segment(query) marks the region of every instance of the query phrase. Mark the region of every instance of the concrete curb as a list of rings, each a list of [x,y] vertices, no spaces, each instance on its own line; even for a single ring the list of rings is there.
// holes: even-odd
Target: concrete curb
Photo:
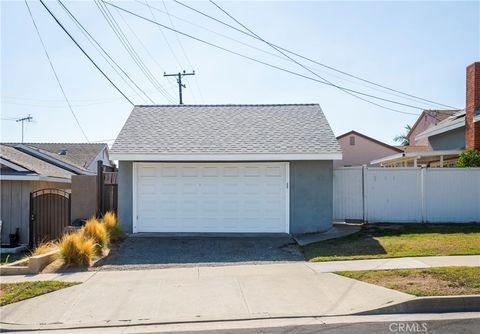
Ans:
[[[370,315],[393,314],[418,313],[442,313],[465,312],[480,312],[480,295],[466,295],[464,296],[444,296],[424,297],[420,297],[402,302],[397,303],[371,310],[357,313],[353,315]]]
[[[397,303],[371,310],[356,313],[338,314],[327,314],[321,315],[315,314],[277,315],[259,314],[255,316],[239,316],[198,319],[180,319],[167,321],[139,320],[101,321],[97,323],[83,323],[75,325],[58,323],[54,324],[36,324],[0,322],[1,328],[0,332],[33,331],[82,330],[108,328],[171,325],[187,325],[230,322],[263,321],[297,319],[306,319],[310,318],[315,319],[327,319],[339,317],[364,316],[373,316],[411,314],[425,314],[467,312],[480,312],[480,295],[469,295],[465,296],[420,297],[403,302]]]

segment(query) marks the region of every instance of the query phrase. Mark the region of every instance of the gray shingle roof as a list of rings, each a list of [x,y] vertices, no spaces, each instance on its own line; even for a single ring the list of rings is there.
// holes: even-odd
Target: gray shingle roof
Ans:
[[[103,149],[108,146],[104,143],[25,143],[21,145],[27,146],[47,155],[64,162],[75,166],[81,169],[85,169],[89,167],[92,162]],[[66,149],[66,155],[60,155],[59,152],[64,149]],[[20,145],[19,143],[8,143],[7,145],[13,146]]]
[[[73,174],[63,169],[32,156],[14,148],[8,145],[0,144],[0,156],[5,159],[30,171],[30,172],[26,174],[36,174],[42,176],[46,176],[64,178],[70,179]]]
[[[112,154],[144,153],[153,154],[269,154],[310,154],[341,153],[341,149],[319,105],[315,104],[297,104],[293,105],[176,105],[154,106],[136,106],[133,110],[115,141],[111,150]]]

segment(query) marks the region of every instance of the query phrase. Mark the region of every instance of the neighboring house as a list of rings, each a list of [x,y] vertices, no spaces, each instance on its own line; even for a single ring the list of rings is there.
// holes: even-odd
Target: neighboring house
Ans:
[[[415,135],[415,142],[427,142],[428,150],[420,152],[407,152],[386,157],[372,161],[372,164],[376,164],[391,167],[406,167],[424,165],[431,167],[455,167],[459,154],[465,149],[475,149],[480,150],[480,62],[468,65],[466,79],[467,83],[466,106],[465,110],[456,111],[446,118],[436,124],[429,127],[422,132]]]
[[[334,161],[334,167],[346,167],[368,165],[369,167],[371,161],[385,156],[403,152],[401,149],[387,144],[358,132],[352,130],[337,137],[337,140],[341,147],[343,156],[342,160]]]
[[[247,233],[302,233],[328,230],[332,224],[333,160],[341,159],[341,149],[319,105],[315,104],[296,104],[292,105],[191,105],[138,106],[134,108],[112,147],[111,158],[119,161],[118,190],[118,208],[119,220],[126,232],[204,232]]]
[[[428,149],[428,141],[426,138],[422,138],[416,139],[417,135],[436,125],[447,118],[459,111],[460,110],[424,110],[420,115],[412,127],[410,131],[407,136],[409,142],[409,146],[422,147],[426,150]]]
[[[465,110],[461,110],[434,126],[421,133],[416,136],[419,140],[426,140],[430,150],[434,151],[443,150],[461,150],[465,148],[465,126],[466,112]]]
[[[96,175],[97,160],[109,165],[108,146],[104,144],[74,144],[28,143],[24,144],[6,143],[0,145],[0,177],[1,199],[0,215],[2,224],[1,233],[2,243],[9,243],[9,233],[14,233],[19,227],[20,237],[20,243],[28,244],[29,234],[30,193],[41,189],[52,188],[69,190],[71,186],[71,176],[76,175]]]
[[[102,161],[103,165],[110,166],[112,165],[109,156],[108,144],[102,143],[28,143],[22,144],[17,143],[13,144],[5,144],[12,146],[29,154],[37,157],[43,160],[49,161],[60,165],[66,169],[70,169],[77,174],[97,174],[97,161]]]

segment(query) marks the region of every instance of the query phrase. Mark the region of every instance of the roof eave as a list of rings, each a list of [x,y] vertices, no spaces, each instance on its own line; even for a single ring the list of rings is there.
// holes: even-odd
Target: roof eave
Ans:
[[[46,182],[63,183],[71,183],[71,179],[70,179],[59,177],[50,176],[34,175],[28,174],[30,175],[8,175],[2,174],[4,175],[0,175],[0,180],[5,181],[42,181]]]
[[[203,153],[195,154],[165,154],[143,153],[132,153],[110,152],[110,156],[112,160],[127,161],[156,161],[160,162],[179,161],[280,161],[313,160],[342,160],[342,152],[320,153],[272,153],[232,154],[207,154]]]
[[[437,128],[439,127],[434,127],[423,132],[419,134],[415,137],[415,140],[420,140],[426,138],[443,133],[465,126],[465,118],[460,118],[456,120],[451,122],[451,124]]]
[[[461,150],[444,150],[440,151],[432,151],[414,152],[410,152],[401,154],[397,154],[384,157],[379,159],[373,160],[370,162],[372,165],[379,164],[387,162],[391,162],[399,159],[406,158],[412,159],[417,158],[437,156],[458,155],[463,151]]]

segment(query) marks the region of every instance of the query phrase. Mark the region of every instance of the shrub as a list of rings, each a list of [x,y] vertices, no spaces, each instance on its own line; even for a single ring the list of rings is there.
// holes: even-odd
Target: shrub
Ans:
[[[456,163],[457,167],[480,167],[480,151],[478,150],[464,150],[460,155]]]
[[[76,232],[77,233],[66,234],[63,236],[59,243],[60,256],[64,262],[68,266],[72,265],[79,266],[89,266],[94,257],[95,253],[95,241],[91,239],[86,239],[83,234]]]
[[[123,230],[119,227],[118,223],[117,218],[114,212],[110,211],[106,212],[101,221],[105,226],[110,237],[110,241],[113,243],[117,242],[122,241],[126,238],[126,236]]]
[[[36,247],[32,254],[32,256],[36,256],[44,254],[53,250],[56,248],[57,248],[57,244],[51,241],[47,242],[45,242]]]
[[[99,223],[93,216],[92,218],[88,219],[85,224],[81,230],[81,234],[87,239],[92,239],[98,247],[97,251],[101,251],[101,248],[107,247],[109,243],[109,235],[106,228],[104,224]]]
[[[113,229],[117,226],[117,220],[116,216],[114,212],[109,211],[105,213],[101,221],[105,226],[107,229],[107,231],[111,231]]]

